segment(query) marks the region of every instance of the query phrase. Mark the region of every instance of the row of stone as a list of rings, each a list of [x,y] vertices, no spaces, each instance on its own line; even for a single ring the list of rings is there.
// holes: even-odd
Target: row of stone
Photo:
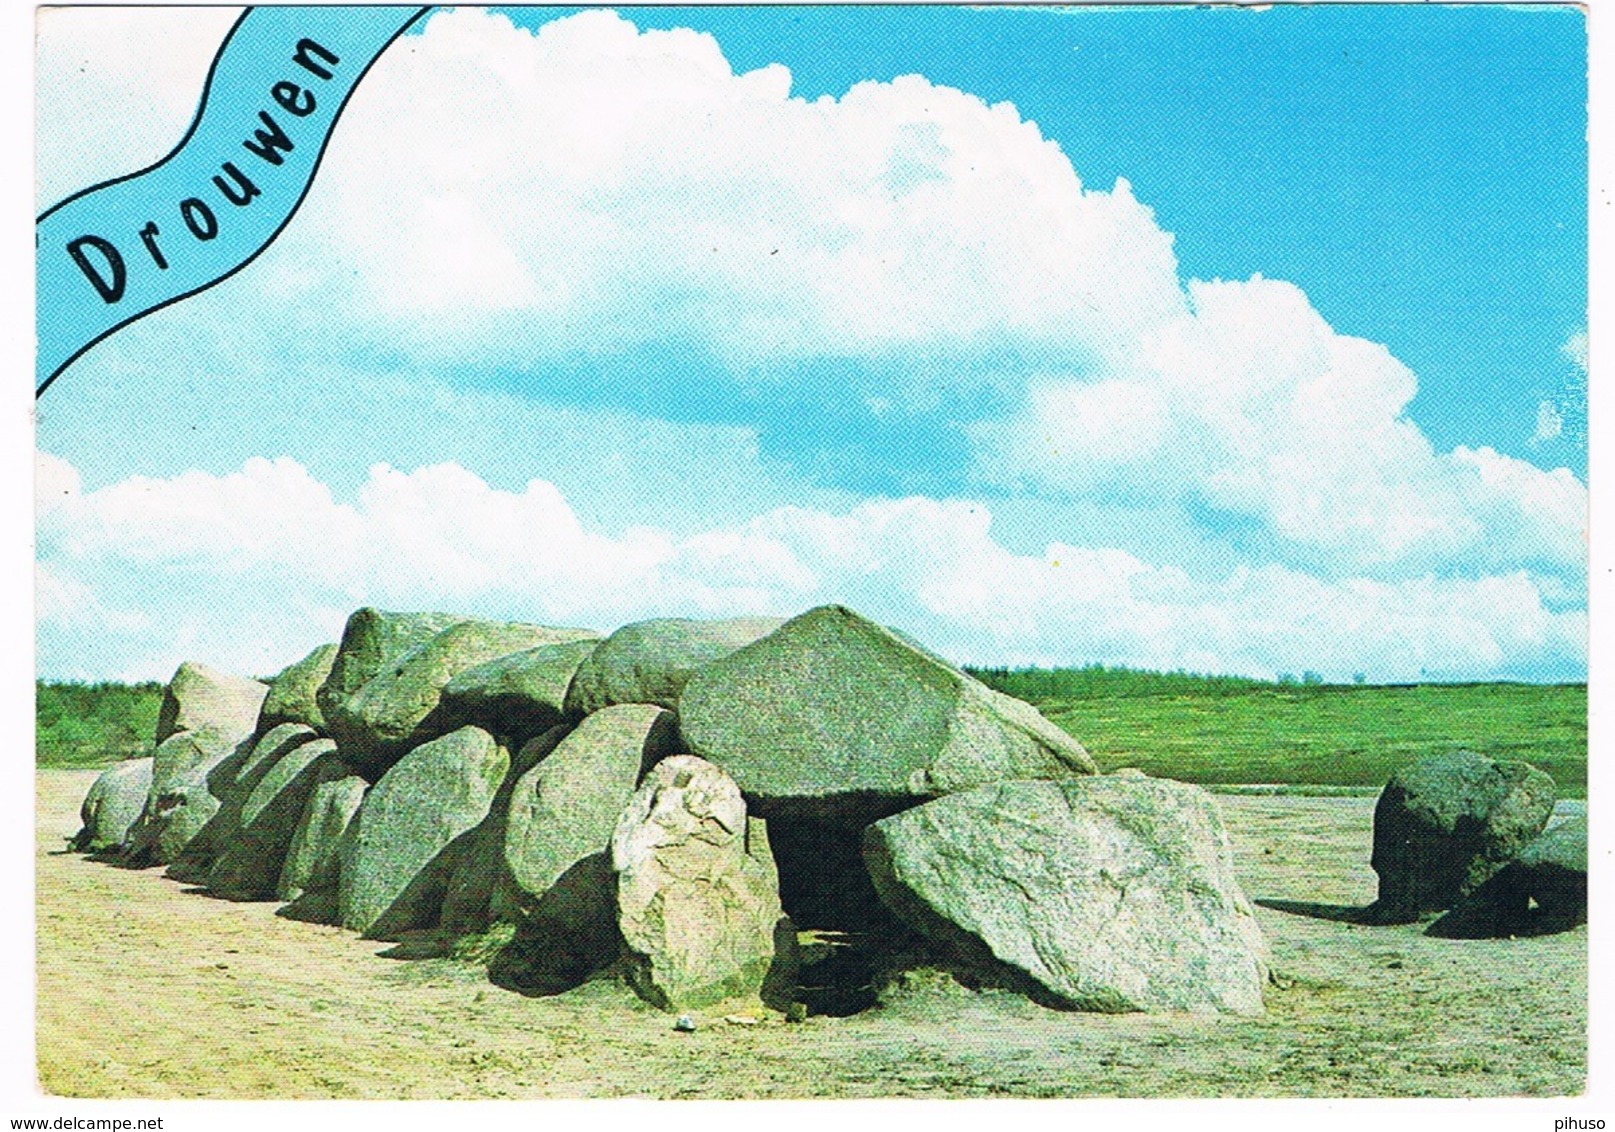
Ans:
[[[170,863],[173,874],[235,899],[287,899],[287,914],[334,922],[380,938],[434,925],[463,934],[499,920],[521,925],[515,949],[582,973],[610,959],[625,940],[640,991],[668,1008],[760,990],[767,975],[788,982],[795,935],[782,909],[768,822],[820,838],[825,853],[794,857],[794,870],[834,867],[829,886],[871,886],[885,908],[951,954],[1058,1004],[1093,1009],[1260,1009],[1267,958],[1213,803],[1196,788],[1134,775],[1098,776],[1082,748],[1028,705],[993,692],[912,642],[840,607],[823,607],[786,622],[656,622],[626,627],[605,640],[576,638],[531,645],[535,635],[582,632],[359,611],[337,646],[318,651],[258,689],[182,667],[166,697],[154,760],[113,768],[86,798],[82,848],[119,847],[127,860]],[[252,713],[252,739],[233,744],[227,730]]]

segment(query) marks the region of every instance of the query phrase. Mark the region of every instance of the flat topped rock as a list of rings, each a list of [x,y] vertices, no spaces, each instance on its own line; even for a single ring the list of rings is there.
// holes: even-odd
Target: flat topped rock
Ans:
[[[326,718],[345,758],[363,773],[379,773],[410,748],[447,731],[450,723],[438,710],[444,687],[459,673],[511,652],[596,637],[591,630],[472,620],[450,626],[386,665]]]
[[[840,606],[824,606],[800,615],[767,636],[701,669],[686,686],[677,710],[688,749],[730,773],[762,816],[834,818],[863,822],[942,794],[1005,779],[1050,779],[1095,773],[1096,767],[1081,745],[1027,704],[999,694],[900,635]]]
[[[1202,790],[1182,783],[1139,777],[1097,776],[1061,781],[1009,781],[947,796],[874,823],[864,833],[864,856],[876,889],[895,914],[972,965],[1055,1005],[1098,1011],[1202,1011],[1260,1014],[1268,956],[1255,916],[1234,875],[1231,846],[1212,798]]]
[[[666,619],[647,620],[623,626],[604,640],[579,667],[566,697],[566,712],[581,716],[615,704],[653,704],[672,709],[694,672],[778,628],[780,619],[746,617],[721,620]]]
[[[259,681],[224,673],[200,663],[186,662],[179,666],[166,688],[160,709],[154,740],[159,745],[178,732],[213,729],[233,742],[251,735],[256,729],[262,703],[270,688]]]
[[[323,718],[330,720],[348,700],[384,668],[446,629],[467,619],[460,615],[437,612],[389,612],[367,607],[350,614],[327,676],[316,693],[316,701]]]
[[[1491,759],[1466,750],[1427,757],[1395,773],[1376,802],[1371,864],[1379,877],[1379,896],[1373,911],[1382,922],[1411,921],[1424,913],[1448,909],[1471,894],[1542,832],[1552,813],[1557,789],[1550,776],[1524,763]]]
[[[578,668],[599,644],[595,639],[581,639],[570,642],[544,645],[504,655],[468,669],[453,677],[443,688],[441,705],[444,716],[457,723],[472,723],[501,734],[524,738],[539,734],[563,722],[567,694]]]
[[[336,642],[318,646],[303,658],[285,668],[269,682],[269,689],[260,710],[258,731],[266,731],[280,724],[291,723],[304,725],[319,731],[325,730],[325,719],[318,702],[318,692],[329,677],[338,649]]]

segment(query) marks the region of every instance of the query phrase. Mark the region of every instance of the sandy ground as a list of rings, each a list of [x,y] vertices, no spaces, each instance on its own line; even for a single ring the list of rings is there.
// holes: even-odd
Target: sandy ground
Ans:
[[[445,960],[400,960],[344,931],[277,918],[272,904],[232,904],[199,895],[153,871],[126,871],[61,852],[94,772],[42,771],[37,776],[37,1031],[39,1080],[46,1093],[84,1097],[343,1097],[432,1098],[628,1096],[726,1098],[1017,1096],[1374,1096],[1567,1095],[1585,1088],[1587,929],[1523,939],[1458,940],[1427,937],[1420,926],[1368,928],[1337,917],[1371,900],[1371,798],[1221,797],[1247,893],[1256,901],[1281,983],[1268,989],[1268,1015],[1258,1020],[1056,1013],[1004,992],[973,993],[933,978],[860,1015],[741,1026],[706,1019],[696,1034],[673,1033],[670,1020],[609,979],[552,998],[530,999],[491,986],[478,968]]]

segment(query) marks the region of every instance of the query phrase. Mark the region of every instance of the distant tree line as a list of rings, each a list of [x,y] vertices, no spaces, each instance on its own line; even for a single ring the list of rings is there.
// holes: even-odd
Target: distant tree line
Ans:
[[[36,686],[36,762],[42,766],[71,767],[97,766],[149,752],[163,695],[163,685],[157,682],[125,683],[107,681],[90,683],[37,681]]]

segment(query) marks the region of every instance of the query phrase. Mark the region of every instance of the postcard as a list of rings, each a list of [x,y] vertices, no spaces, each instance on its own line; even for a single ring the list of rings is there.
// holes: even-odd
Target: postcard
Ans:
[[[36,11],[35,1060],[39,1103],[208,1099],[1537,1098],[1531,1119],[1588,1120],[1588,14],[1576,5],[1288,6],[42,7]]]

